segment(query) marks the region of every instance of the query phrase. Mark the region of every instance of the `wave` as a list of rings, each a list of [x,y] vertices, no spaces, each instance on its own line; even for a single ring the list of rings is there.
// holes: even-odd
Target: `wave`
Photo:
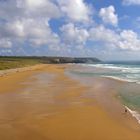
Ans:
[[[130,113],[138,122],[140,125],[140,114],[136,111],[131,110],[131,109],[126,106],[125,107]]]
[[[96,64],[92,65],[87,65],[90,66],[100,68],[110,69],[115,70],[121,70],[123,72],[137,73],[140,72],[140,66],[132,66],[134,65],[130,66],[121,65],[111,64]]]
[[[129,65],[107,64],[96,64],[90,65],[86,64],[83,66],[90,67],[90,69],[86,71],[86,69],[84,69],[81,73],[85,74],[89,74],[94,76],[98,76],[102,77],[109,78],[117,80],[124,82],[134,83],[136,84],[140,84],[140,64],[138,65]],[[131,110],[129,107],[125,106],[125,107],[128,111],[138,122],[140,125],[140,113],[134,110]],[[136,104],[133,103],[135,102],[132,97],[132,100],[130,102],[132,106]],[[132,94],[133,97],[135,97],[135,94]],[[126,96],[130,93],[125,93],[127,94]],[[93,70],[92,68],[93,66]],[[96,68],[98,69],[95,69]]]
[[[138,81],[134,80],[126,79],[118,77],[112,76],[100,76],[102,77],[109,78],[120,81],[125,82],[136,83],[140,83]]]
[[[98,76],[100,75],[102,77],[107,77],[123,81],[132,82],[140,83],[140,65],[122,65],[118,64],[120,65],[116,64],[89,64],[91,65],[86,64],[86,66],[98,68],[102,70],[103,71],[97,72],[99,71],[95,72],[92,73],[98,74]]]

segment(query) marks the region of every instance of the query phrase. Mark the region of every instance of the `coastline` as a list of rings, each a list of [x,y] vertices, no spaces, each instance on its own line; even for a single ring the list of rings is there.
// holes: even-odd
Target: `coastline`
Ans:
[[[102,93],[111,92],[108,94],[114,95],[115,89],[111,89],[103,85],[102,90],[99,90],[100,79],[94,83],[94,89],[80,83],[80,82],[65,74],[65,70],[71,67],[65,64],[63,65],[56,65],[52,64],[50,65],[44,65],[38,69],[34,69],[30,71],[26,71],[17,73],[13,73],[9,75],[0,78],[0,83],[4,83],[1,89],[0,87],[1,96],[5,96],[5,93],[10,91],[17,91],[18,83],[28,81],[30,76],[37,75],[36,81],[38,80],[37,78],[43,78],[46,76],[44,75],[38,77],[38,74],[51,74],[54,76],[53,79],[49,80],[49,84],[46,85],[46,82],[40,84],[37,82],[36,84],[35,80],[31,80],[29,84],[25,84],[20,91],[21,96],[19,99],[23,98],[21,103],[23,103],[22,107],[16,110],[18,113],[21,109],[25,116],[21,116],[18,120],[13,120],[12,122],[8,122],[9,125],[16,124],[12,129],[8,128],[3,129],[3,125],[0,124],[0,136],[5,140],[9,140],[11,135],[14,137],[14,140],[23,139],[46,140],[44,139],[59,140],[75,140],[88,139],[121,140],[134,140],[140,139],[139,129],[137,127],[136,121],[132,119],[132,120],[126,115],[123,120],[117,119],[109,113],[109,111],[98,102],[97,98],[94,98],[96,95],[102,91],[106,91]],[[33,97],[34,99],[36,94],[38,102],[29,103],[28,109],[24,108],[23,107],[28,104],[24,104],[24,100],[28,103],[25,99],[24,96],[28,99],[28,95],[31,102]],[[124,125],[123,121],[127,119],[133,124],[134,128]],[[6,90],[8,86],[8,80],[11,80],[12,86],[16,86],[14,89]],[[23,91],[29,86],[32,90],[25,96]],[[44,94],[44,89],[48,95],[49,93],[49,99]],[[110,102],[115,112],[116,106]],[[12,132],[18,130],[15,138],[15,133]],[[41,95],[44,98],[38,99]],[[88,94],[93,95],[93,99]],[[107,101],[102,98],[107,105]],[[18,92],[13,95],[17,96]],[[16,105],[20,104],[16,101]],[[113,100],[113,102],[118,100],[117,99]],[[41,115],[39,113],[41,109]],[[15,116],[16,112],[13,112]],[[33,134],[32,132],[37,132]],[[11,108],[12,104],[9,107]],[[102,81],[103,83],[106,81]],[[19,89],[21,88],[19,85]],[[1,90],[3,87],[3,91]],[[5,135],[9,135],[9,137]],[[24,134],[24,138],[22,137]],[[38,105],[35,107],[33,106]],[[15,82],[12,81],[15,80]],[[1,108],[1,102],[0,106]],[[29,112],[26,111],[29,110]]]
[[[117,77],[111,77],[111,76],[102,76],[103,78],[107,78],[111,80],[119,81],[118,82],[125,83],[125,84],[140,84],[140,82],[136,82],[136,81],[129,81],[129,80],[121,79],[121,78],[117,78]],[[140,113],[137,111],[136,110],[133,110],[131,108],[129,108],[129,106],[126,105],[123,106],[126,108],[126,110],[130,113],[133,118],[135,118],[140,125]],[[121,101],[120,101],[121,102]],[[122,104],[122,103],[121,103]]]
[[[112,80],[110,81],[116,82],[116,85],[126,85],[124,86],[129,85],[132,86],[137,85],[137,87],[140,83],[138,81],[134,80],[133,81],[131,80],[121,78],[114,76],[96,76],[91,80],[96,81],[93,79],[98,79],[97,82],[100,78],[102,80],[100,81],[105,81],[105,79]],[[122,106],[123,103],[123,107],[121,107],[119,108],[123,108],[125,111],[125,107],[127,110],[131,115],[133,117],[137,120],[138,123],[140,123],[140,114],[138,110],[137,111],[138,107],[137,109],[132,107],[132,106],[125,104],[123,100],[118,98],[122,97],[117,93],[114,95],[112,96],[114,96],[118,99],[117,100],[113,102],[120,102],[118,103],[122,105],[120,106]],[[93,67],[83,67],[83,63],[82,65],[79,65],[79,67],[75,66],[75,69],[71,69],[72,73],[74,72],[74,74],[79,74],[81,75],[82,73],[88,77],[90,76],[90,73],[95,72],[96,74],[96,71],[100,71],[98,72],[102,71],[102,67],[101,69],[96,67],[97,66]],[[89,83],[88,80],[90,81],[90,79],[86,80],[87,83]],[[85,69],[85,72],[80,70],[82,69],[82,70]],[[104,104],[105,106],[107,105],[105,104]],[[129,88],[128,86],[126,87]],[[92,64],[91,66],[93,66]],[[79,69],[79,68],[81,68],[81,69]],[[93,77],[92,75],[91,77]],[[90,86],[92,86],[91,84]],[[133,92],[132,90],[131,92]],[[101,96],[100,98],[102,98]],[[106,69],[105,70],[106,72]],[[92,84],[92,81],[91,82]]]

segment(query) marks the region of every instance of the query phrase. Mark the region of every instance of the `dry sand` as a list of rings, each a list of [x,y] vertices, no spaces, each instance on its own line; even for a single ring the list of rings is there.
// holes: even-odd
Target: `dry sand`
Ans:
[[[0,140],[140,140],[140,130],[131,128],[126,125],[124,125],[123,121],[119,120],[114,117],[93,98],[89,98],[84,96],[83,95],[89,92],[89,88],[81,84],[77,81],[67,76],[64,72],[65,68],[69,69],[67,65],[45,65],[47,66],[42,66],[37,70],[26,71],[13,74],[0,78],[0,135]],[[47,81],[46,77],[48,77],[48,75],[52,75],[52,77]],[[98,92],[94,89],[93,93]],[[20,84],[26,81],[26,84]],[[1,116],[5,116],[3,119]],[[44,74],[48,74],[47,76]],[[6,99],[10,99],[7,101]]]
[[[0,73],[0,93],[2,93],[13,92],[13,91],[21,88],[22,87],[24,86],[20,83],[26,81],[27,77],[31,76],[31,75],[35,74],[44,68],[46,66],[43,64],[37,64],[39,65],[30,66],[22,68],[11,69],[5,70],[1,70]]]

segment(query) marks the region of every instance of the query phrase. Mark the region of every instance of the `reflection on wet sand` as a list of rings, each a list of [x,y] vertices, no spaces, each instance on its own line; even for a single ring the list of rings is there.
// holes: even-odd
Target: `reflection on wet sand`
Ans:
[[[99,106],[95,99],[85,95],[92,91],[87,86],[71,78],[64,73],[65,68],[69,67],[65,65],[47,65],[46,67],[39,71],[24,76],[26,80],[18,82],[19,79],[17,77],[17,83],[11,86],[19,86],[20,84],[24,85],[20,87],[20,89],[5,93],[1,91],[0,98],[0,140],[64,140],[71,140],[94,139],[98,140],[101,139],[110,140],[114,139],[125,140],[131,140],[135,137],[135,140],[140,138],[138,131],[129,128],[111,117],[103,108]],[[11,80],[15,76],[7,78],[7,80]],[[5,82],[5,86],[0,88],[7,88]],[[19,76],[22,76],[22,72]],[[2,78],[0,82],[2,82]],[[96,92],[96,90],[92,93]]]

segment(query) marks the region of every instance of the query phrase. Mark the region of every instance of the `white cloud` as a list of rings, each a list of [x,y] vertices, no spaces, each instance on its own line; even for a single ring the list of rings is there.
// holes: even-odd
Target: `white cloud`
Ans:
[[[5,30],[7,33],[8,34],[12,37],[24,37],[25,35],[24,27],[24,23],[21,22],[23,21],[17,20],[16,21],[10,22],[6,24],[5,25]]]
[[[59,51],[61,47],[62,52],[70,52],[71,46],[69,45],[71,45],[76,48],[83,48],[83,47],[87,40],[89,35],[87,29],[86,31],[86,26],[82,27],[83,23],[85,26],[85,23],[89,23],[91,16],[92,13],[91,8],[88,4],[83,1],[85,0],[76,0],[72,2],[71,0],[41,0],[37,1],[33,0],[7,0],[9,1],[4,1],[0,2],[0,17],[2,17],[2,21],[4,19],[3,23],[0,22],[0,36],[2,40],[0,40],[2,46],[8,47],[12,47],[13,44],[17,46],[21,46],[25,42],[29,43],[29,46],[47,46],[50,50]],[[62,35],[56,34],[58,33],[53,32],[49,24],[49,21],[54,18],[60,18],[58,17],[63,17],[66,22],[71,22],[71,24],[62,25],[64,26],[61,29]],[[78,25],[77,26],[73,25],[80,22],[82,28],[81,29]],[[67,46],[69,46],[69,48],[63,48]],[[24,48],[23,47],[22,52],[24,52]]]
[[[135,51],[140,50],[140,37],[139,39],[138,34],[131,30],[124,30],[120,33],[120,37],[119,46],[121,49],[126,49]]]
[[[101,8],[99,14],[99,15],[102,19],[104,23],[110,24],[116,26],[118,23],[118,17],[116,13],[115,15],[115,10],[114,6],[111,5],[111,6],[105,8]]]
[[[54,46],[59,46],[60,40],[59,36],[56,33],[52,32],[52,31],[49,25],[46,21],[40,21],[30,18],[26,19],[16,20],[9,23],[9,22],[3,27],[2,25],[0,28],[1,32],[0,33],[0,38],[1,36],[4,40],[8,38],[10,40],[12,40],[12,42],[21,43],[21,44],[25,42],[25,41],[29,42],[31,46],[37,46],[48,45],[48,47],[52,46],[54,50]],[[12,46],[12,44],[11,42],[9,46]],[[2,43],[4,44],[3,41]],[[2,46],[4,46],[3,44]]]
[[[0,39],[0,48],[11,48],[12,46],[12,42],[8,39],[5,38],[3,39],[4,38]]]
[[[87,30],[86,29],[82,29],[75,27],[76,26],[72,23],[68,23],[70,24],[63,25],[60,30],[61,30],[62,34],[62,38],[65,43],[68,44],[74,45],[75,43],[75,45],[78,44],[85,44],[85,43],[87,40],[89,36],[89,34]]]
[[[59,37],[56,33],[52,32],[51,28],[50,28],[49,24],[44,23],[46,22],[35,21],[31,19],[28,19],[30,20],[25,22],[25,27],[26,39],[28,39],[28,41],[32,44],[36,46],[46,45],[51,46],[58,46],[60,41],[59,42]],[[32,26],[32,27],[30,26],[31,24]]]
[[[100,41],[107,42],[111,43],[112,41],[114,43],[118,37],[118,34],[117,36],[116,32],[113,31],[113,30],[105,28],[103,25],[101,25],[90,29],[89,34],[90,32],[90,38],[95,41]]]
[[[102,24],[101,26],[98,26],[95,28],[90,29],[90,40],[102,43],[102,45],[104,45],[110,49],[114,48],[116,49],[118,48],[122,50],[130,50],[135,51],[140,50],[140,39],[138,35],[138,34],[131,30],[121,30],[120,32],[116,32],[110,29],[105,28]]]
[[[18,6],[19,8],[24,10],[24,14],[29,16],[41,18],[41,17],[46,18],[57,18],[61,16],[60,10],[59,9],[57,5],[55,4],[50,0],[26,0],[22,1],[24,0],[19,0],[18,2]]]
[[[26,5],[30,8],[33,9],[40,8],[44,7],[44,5],[49,1],[47,0],[41,0],[37,1],[33,0],[25,0]]]
[[[91,15],[93,11],[91,11],[91,8],[83,1],[85,0],[73,0],[75,1],[69,0],[57,0],[59,4],[60,8],[69,19],[73,21],[80,22],[86,22],[90,20],[90,15]]]
[[[54,47],[52,48],[59,46],[59,41],[60,43],[59,37],[57,34],[52,31],[49,25],[49,20],[53,18],[57,18],[60,17],[60,11],[58,7],[53,1],[47,0],[34,1],[34,0],[8,0],[10,1],[6,1],[0,2],[0,16],[4,21],[2,24],[0,21],[0,37],[1,37],[0,41],[0,45],[9,48],[7,47],[12,47],[12,43],[19,43],[21,44],[25,42],[29,42],[31,46],[38,46],[47,45],[49,48]],[[12,40],[11,42],[9,41]],[[23,45],[18,45],[21,46]]]
[[[123,0],[123,4],[126,5],[140,5],[140,0]]]
[[[22,54],[26,55],[26,51],[33,54],[37,52],[38,55],[43,49],[43,53],[45,56],[45,47],[48,52],[52,52],[58,56],[58,52],[63,55],[67,54],[76,55],[78,51],[78,53],[83,55],[87,53],[91,55],[94,49],[98,50],[99,46],[93,47],[86,47],[88,41],[92,41],[94,46],[100,44],[106,48],[112,49],[131,50],[135,51],[140,49],[139,45],[140,43],[140,38],[138,34],[131,30],[121,30],[105,28],[105,25],[99,25],[96,23],[92,24],[93,14],[93,10],[90,5],[83,0],[74,0],[76,1],[68,0],[8,0],[6,1],[0,1],[0,54],[2,54],[1,50],[5,50],[2,52],[5,54],[11,51],[12,54]],[[118,17],[115,11],[114,5],[109,7],[101,8],[99,14],[105,24],[109,24],[114,26],[118,26]],[[53,19],[63,22],[60,23],[61,27],[58,27],[59,25],[52,29],[50,25],[50,21]],[[27,44],[22,47],[24,43]],[[28,46],[30,48],[28,51]]]

